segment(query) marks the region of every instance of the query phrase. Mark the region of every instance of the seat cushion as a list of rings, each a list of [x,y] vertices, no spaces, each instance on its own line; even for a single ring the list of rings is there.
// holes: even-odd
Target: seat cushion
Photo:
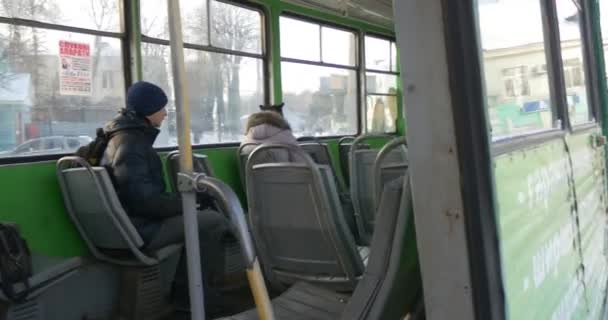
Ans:
[[[348,301],[349,296],[337,293],[302,282],[296,284],[280,296],[272,301],[276,319],[303,320],[332,320],[339,319]],[[253,309],[234,316],[223,318],[225,320],[252,320],[259,319],[256,309]]]

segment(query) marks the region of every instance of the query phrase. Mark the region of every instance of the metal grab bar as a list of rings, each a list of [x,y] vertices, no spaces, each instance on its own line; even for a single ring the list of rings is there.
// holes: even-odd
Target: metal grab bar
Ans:
[[[184,173],[178,173],[178,184],[179,188],[192,188],[199,192],[207,193],[218,201],[221,211],[227,215],[236,232],[244,259],[246,263],[246,270],[247,276],[257,309],[260,320],[275,320],[274,313],[263,275],[257,257],[250,232],[247,223],[244,212],[239,199],[232,189],[222,181],[216,178],[210,177],[202,173],[195,173],[191,176]]]

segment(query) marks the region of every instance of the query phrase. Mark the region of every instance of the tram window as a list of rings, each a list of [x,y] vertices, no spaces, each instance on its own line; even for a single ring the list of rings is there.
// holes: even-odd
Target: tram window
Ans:
[[[366,35],[365,40],[366,80],[366,127],[368,132],[377,133],[392,133],[396,132],[396,122],[398,115],[398,77],[396,55],[396,46],[394,41]]]
[[[221,2],[211,1],[211,45],[214,46],[237,51],[262,54],[262,21],[261,14],[257,11]]]
[[[206,0],[199,0],[197,1],[180,1],[180,8],[182,20],[183,38],[184,42],[202,45],[209,45],[209,27],[207,10],[208,6]],[[140,0],[140,8],[141,12],[140,17],[141,30],[142,34],[148,37],[166,40],[169,40],[169,32],[167,8],[167,4],[166,0]]]
[[[322,61],[325,63],[329,63],[341,65],[356,66],[356,52],[352,49],[356,47],[355,42],[355,35],[351,32],[344,31],[332,28],[322,27]]]
[[[121,32],[120,19],[119,0],[105,0],[85,1],[63,0],[29,0],[27,1],[21,0],[7,1],[0,1],[0,16],[12,18],[17,18],[33,20],[43,22],[102,31]]]
[[[581,12],[573,0],[555,0],[559,24],[559,30],[561,45],[561,52],[565,84],[567,96],[567,104],[570,121],[572,125],[582,124],[590,121],[590,115],[585,80],[583,54],[583,50],[580,23],[580,18]]]
[[[225,3],[199,1],[201,2],[183,2],[182,14],[188,22],[184,22],[185,44],[184,57],[191,115],[191,137],[194,144],[230,143],[239,141],[243,135],[244,125],[248,115],[258,111],[258,106],[264,103],[264,59],[262,43],[262,17],[259,11]],[[166,40],[162,24],[156,24],[157,19],[166,19],[166,9],[156,11],[154,6],[166,8],[166,0],[146,0],[142,0],[142,32],[147,28],[152,31],[142,40],[142,57],[143,79],[157,84],[169,94],[168,116],[155,143],[156,147],[176,146],[177,142],[177,128],[174,105],[172,72],[170,58],[170,48],[157,40]],[[225,49],[232,54],[210,52],[213,47]],[[209,5],[212,14],[210,20],[206,13]],[[194,17],[198,15],[199,21],[195,23]],[[207,20],[212,28],[208,31]],[[143,4],[148,1],[147,8]],[[150,35],[158,34],[158,38]]]
[[[291,58],[303,60],[321,62],[321,55],[320,57],[321,50],[320,25],[313,23],[285,17],[280,17],[280,29],[281,57],[286,58]]]
[[[327,136],[356,134],[358,130],[358,123],[357,112],[359,87],[357,79],[356,42],[356,34],[351,31],[289,17],[283,16],[280,18],[281,38],[281,60],[283,99],[286,105],[284,109],[285,117],[289,120],[296,135],[305,136]]]
[[[602,40],[603,49],[605,65],[607,66],[608,60],[608,0],[599,0],[600,17]],[[605,70],[606,74],[604,75],[608,80],[608,67],[606,67]]]
[[[544,39],[540,1],[512,1],[478,2],[479,22],[488,110],[488,116],[494,141],[519,135],[550,129],[554,127],[553,110],[549,87],[549,78],[546,68],[546,48]]]
[[[286,107],[284,111],[286,117],[289,121],[295,134],[301,136],[320,136],[349,135],[357,133],[357,111],[355,107],[357,103],[357,76],[356,71],[352,70],[287,62],[282,62],[282,83]]]
[[[93,136],[97,128],[116,115],[118,109],[124,107],[124,73],[120,39],[73,32],[69,32],[7,24],[0,24],[0,120],[0,157],[16,157],[34,154],[19,146],[26,145],[31,141],[46,137]],[[104,88],[103,74],[112,76],[115,86],[108,88]],[[50,150],[35,150],[40,154],[64,152],[61,148]]]
[[[370,36],[366,36],[365,41],[365,52],[366,68],[369,69],[385,71],[391,71],[391,41]]]

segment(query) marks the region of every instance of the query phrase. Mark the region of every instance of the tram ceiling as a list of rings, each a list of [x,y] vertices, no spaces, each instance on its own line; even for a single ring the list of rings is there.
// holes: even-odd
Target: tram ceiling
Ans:
[[[393,19],[392,0],[288,0],[285,2],[290,2],[307,6],[331,11],[339,14],[345,16],[363,20],[387,27],[393,28]]]

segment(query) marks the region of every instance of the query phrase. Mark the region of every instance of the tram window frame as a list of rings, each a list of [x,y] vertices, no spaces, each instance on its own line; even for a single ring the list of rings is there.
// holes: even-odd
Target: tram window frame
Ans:
[[[366,32],[362,34],[362,47],[360,50],[363,58],[361,59],[363,66],[363,76],[365,80],[363,83],[363,92],[365,99],[363,103],[362,120],[366,132],[373,133],[369,128],[368,117],[367,115],[369,107],[367,103],[368,97],[375,96],[394,97],[397,109],[396,112],[395,119],[393,119],[394,130],[390,131],[376,132],[383,134],[397,134],[399,129],[398,124],[400,116],[399,110],[404,108],[400,105],[402,93],[400,88],[399,81],[401,74],[400,65],[398,55],[398,49],[395,38],[377,33]],[[390,42],[389,43],[389,71],[385,70],[370,68],[367,67],[367,60],[366,51],[367,49],[366,38],[369,37]],[[390,75],[396,77],[395,88],[395,93],[378,93],[368,91],[367,82],[367,73],[372,73]]]
[[[130,27],[125,24],[126,17],[131,15],[130,8],[132,7],[124,4],[126,0],[117,0],[117,4],[116,9],[118,13],[118,30],[109,31],[92,29],[88,27],[79,27],[73,25],[18,17],[0,16],[0,24],[3,25],[20,27],[40,30],[45,31],[70,33],[85,36],[107,38],[116,40],[119,44],[121,66],[123,86],[123,104],[126,97],[126,90],[131,82],[131,58],[133,54],[130,45],[129,36],[132,31]],[[32,155],[19,156],[19,155],[6,156],[0,157],[0,165],[14,165],[38,162],[53,161],[62,157],[74,153],[72,152],[51,152]],[[41,136],[35,139],[43,139],[48,136]],[[94,134],[94,132],[80,133],[83,134]],[[101,122],[99,126],[104,125]],[[117,78],[112,80],[119,80]]]
[[[281,68],[282,95],[284,100],[284,87],[282,79],[284,71],[283,63],[287,63],[331,68],[354,71],[355,75],[356,111],[355,110],[356,122],[356,132],[352,133],[344,134],[314,135],[318,138],[327,139],[341,137],[351,135],[359,135],[363,132],[362,117],[362,107],[364,103],[361,95],[364,86],[361,76],[364,70],[364,62],[361,58],[364,56],[362,43],[364,34],[360,29],[355,28],[304,15],[291,11],[284,11],[278,16],[280,25],[280,19],[284,17],[290,19],[312,24],[318,25],[320,46],[319,61],[309,60],[296,58],[284,57],[280,54],[278,58]],[[322,31],[323,27],[351,33],[354,35],[354,58],[355,64],[351,66],[347,65],[330,63],[323,62],[322,35]],[[282,33],[279,29],[279,41]],[[302,136],[295,132],[293,133],[297,136]],[[289,108],[288,104],[285,108]]]
[[[581,6],[579,9],[580,17],[578,24],[581,46],[580,46],[582,62],[581,67],[584,73],[583,77],[587,99],[587,112],[588,116],[587,121],[573,124],[568,109],[567,93],[568,85],[566,82],[566,62],[573,59],[568,59],[564,60],[562,53],[562,45],[560,25],[558,20],[557,5],[556,0],[549,0],[548,6],[542,9],[544,11],[551,10],[553,11],[550,18],[550,29],[557,43],[557,47],[552,53],[559,62],[561,76],[562,80],[558,87],[561,92],[561,101],[565,122],[564,124],[569,131],[573,133],[587,130],[596,126],[599,104],[596,94],[598,89],[596,81],[592,80],[597,71],[590,67],[596,63],[592,62],[594,54],[590,51],[592,46],[592,41],[590,26],[588,22],[588,6],[586,0],[577,1]],[[576,0],[569,0],[574,2]]]
[[[255,3],[244,3],[240,1],[210,0],[206,0],[207,12],[206,10],[208,27],[211,23],[210,18],[212,14],[211,3],[212,1],[237,7],[257,12],[260,16],[260,53],[254,53],[229,49],[213,45],[211,30],[207,29],[208,35],[208,44],[204,45],[187,42],[183,43],[184,50],[191,50],[200,51],[213,54],[218,54],[238,56],[246,58],[259,59],[262,67],[261,78],[263,103],[268,105],[270,98],[272,77],[270,73],[270,38],[267,31],[270,30],[269,21],[270,14],[267,7],[263,5]],[[150,44],[165,47],[169,52],[170,48],[170,43],[169,39],[158,38],[145,35],[140,29],[140,45]],[[232,141],[206,143],[202,140],[200,144],[193,141],[192,147],[198,149],[204,149],[216,147],[236,146],[240,143],[239,139]],[[169,145],[155,146],[156,151],[168,151],[173,150],[177,147],[177,143]],[[139,18],[138,24],[141,24],[142,16],[141,6],[140,5]],[[142,64],[141,65],[143,74],[145,56],[141,55]],[[142,79],[145,80],[145,78],[142,73]]]
[[[589,22],[588,4],[586,0],[581,1],[582,7],[579,25],[581,35],[582,65],[586,85],[585,89],[588,97],[588,105],[589,121],[577,124],[572,124],[567,107],[567,99],[565,75],[561,50],[561,44],[559,24],[557,13],[557,8],[555,0],[540,0],[541,8],[541,13],[543,17],[543,38],[545,49],[547,69],[552,102],[553,119],[558,122],[558,126],[537,132],[531,132],[496,140],[492,139],[492,155],[498,155],[528,146],[541,144],[545,142],[564,137],[568,133],[576,134],[596,127],[598,123],[597,116],[600,112],[600,98],[596,96],[603,89],[598,87],[597,81],[593,81],[594,77],[598,77],[597,70],[591,67],[598,64],[592,51],[593,44],[592,28]],[[479,63],[484,65],[483,60]],[[479,21],[477,25],[479,31]]]
[[[548,17],[548,3],[555,0],[535,0],[538,4],[540,11],[542,38],[542,42],[538,42],[543,46],[544,64],[547,76],[548,96],[551,102],[549,106],[551,113],[551,127],[531,130],[503,136],[494,137],[492,132],[493,130],[489,115],[485,116],[488,123],[488,133],[493,149],[497,149],[499,154],[504,150],[512,150],[513,146],[532,145],[547,141],[563,135],[569,126],[567,114],[563,115],[563,103],[561,97],[562,90],[560,83],[563,83],[563,71],[555,72],[557,70],[561,70],[561,58],[559,55],[559,51],[555,52],[555,37],[558,36],[555,32],[553,25],[555,21]],[[478,13],[476,24],[478,30],[477,35],[480,46],[479,50],[480,58],[479,62],[482,67],[482,71],[486,69],[484,57],[481,20]],[[486,113],[489,113],[490,108],[488,101],[490,97],[487,92],[487,81],[485,71],[483,71],[481,79],[484,84],[484,94]],[[513,64],[513,68],[522,66],[520,64]],[[477,11],[479,10],[479,3],[476,3]],[[561,78],[559,74],[556,78],[556,73],[561,73]],[[557,46],[561,45],[558,39]],[[504,83],[500,84],[504,87]]]

